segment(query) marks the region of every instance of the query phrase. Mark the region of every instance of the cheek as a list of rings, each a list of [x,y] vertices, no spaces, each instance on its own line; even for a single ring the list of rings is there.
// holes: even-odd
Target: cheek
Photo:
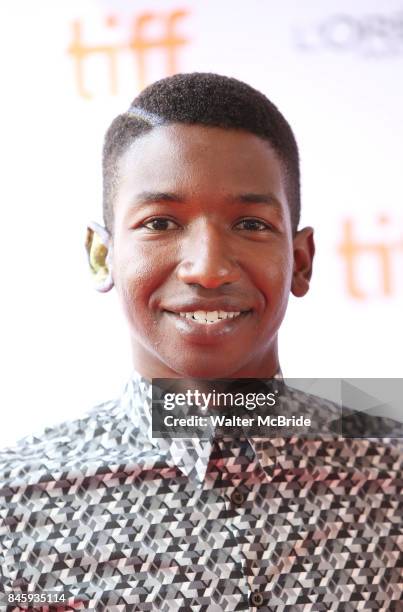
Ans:
[[[292,261],[291,254],[287,252],[280,252],[278,253],[271,253],[267,265],[261,267],[259,277],[256,277],[256,281],[265,297],[267,306],[270,310],[275,306],[283,302],[287,303],[289,294],[291,289],[292,275]]]
[[[154,254],[150,253],[150,249],[138,249],[127,252],[120,252],[115,254],[113,268],[113,275],[116,290],[122,302],[127,315],[132,322],[137,325],[142,326],[147,322],[147,327],[152,323],[154,314],[150,307],[150,300],[157,287],[160,285],[166,275],[159,257]]]

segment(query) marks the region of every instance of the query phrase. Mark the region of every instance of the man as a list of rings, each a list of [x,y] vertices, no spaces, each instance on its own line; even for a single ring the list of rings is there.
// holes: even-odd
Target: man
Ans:
[[[136,98],[127,112],[116,118],[107,132],[104,149],[104,228],[91,223],[86,243],[98,290],[116,288],[129,322],[135,371],[121,398],[98,406],[81,420],[46,430],[42,437],[29,439],[2,454],[2,577],[4,592],[50,594],[62,609],[223,611],[248,610],[397,610],[401,597],[398,499],[402,452],[397,439],[348,439],[335,435],[193,439],[153,438],[151,430],[151,382],[152,378],[215,379],[281,379],[277,337],[290,292],[300,297],[308,291],[314,252],[312,228],[298,229],[300,210],[298,149],[291,128],[275,106],[261,93],[236,80],[212,74],[179,74],[153,84]],[[295,391],[287,391],[287,405],[296,412],[302,408],[325,421],[337,422],[337,411],[332,403]],[[72,598],[63,604],[56,597],[63,593]]]

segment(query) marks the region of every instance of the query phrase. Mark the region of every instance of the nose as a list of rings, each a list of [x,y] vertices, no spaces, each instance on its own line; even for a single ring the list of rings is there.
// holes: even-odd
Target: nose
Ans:
[[[236,282],[240,277],[240,269],[238,264],[231,255],[231,249],[224,231],[208,221],[198,224],[194,231],[189,233],[182,244],[181,255],[181,261],[177,269],[178,278],[186,284],[196,284],[206,288],[214,289],[223,285]]]

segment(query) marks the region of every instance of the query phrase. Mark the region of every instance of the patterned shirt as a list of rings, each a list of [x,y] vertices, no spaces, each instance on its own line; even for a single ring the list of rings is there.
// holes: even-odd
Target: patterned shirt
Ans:
[[[48,429],[39,437],[24,438],[16,447],[0,452],[0,593],[63,593],[70,598],[63,604],[31,604],[31,610],[162,611],[233,612],[239,610],[262,611],[403,610],[402,441],[397,439],[350,439],[330,436],[317,439],[286,438],[194,439],[153,439],[150,434],[151,384],[135,374],[120,399],[97,406],[81,419]],[[303,405],[329,419],[337,413],[333,403],[293,390],[287,399],[296,410]],[[8,604],[7,611],[26,609],[23,604]]]

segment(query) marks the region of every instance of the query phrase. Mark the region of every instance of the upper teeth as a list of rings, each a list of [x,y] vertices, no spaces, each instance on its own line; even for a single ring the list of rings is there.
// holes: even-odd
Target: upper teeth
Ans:
[[[240,312],[229,312],[218,310],[220,311],[206,311],[184,312],[179,312],[180,316],[186,318],[195,320],[204,323],[213,323],[219,321],[217,320],[232,318],[240,315]]]

